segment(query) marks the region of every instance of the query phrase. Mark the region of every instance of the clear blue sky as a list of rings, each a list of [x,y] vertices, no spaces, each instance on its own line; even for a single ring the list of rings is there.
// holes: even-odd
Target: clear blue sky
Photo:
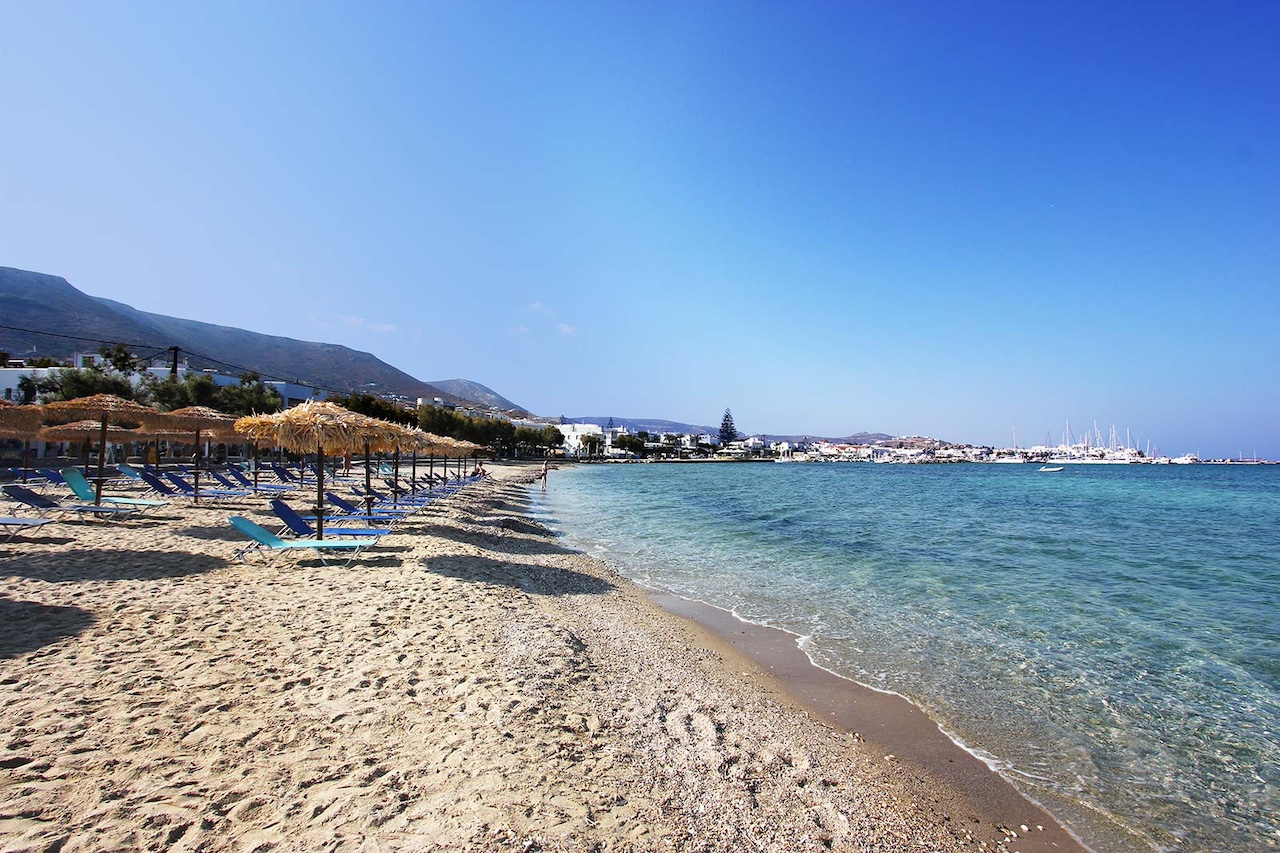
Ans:
[[[543,415],[661,417],[714,425],[728,406],[742,431],[840,436],[864,429],[994,444],[1059,441],[1064,424],[1125,428],[1167,453],[1280,455],[1280,2],[893,2],[19,3],[0,4],[0,264],[62,275],[81,290],[147,310],[364,349],[424,380],[467,377]]]

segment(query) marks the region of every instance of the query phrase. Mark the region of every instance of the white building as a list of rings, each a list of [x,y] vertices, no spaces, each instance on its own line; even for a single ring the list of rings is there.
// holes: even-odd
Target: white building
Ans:
[[[558,424],[557,427],[564,437],[564,450],[567,455],[583,455],[587,452],[582,440],[587,436],[593,435],[599,437],[602,445],[604,440],[603,429],[597,424],[582,423],[584,424]]]
[[[7,400],[20,400],[18,381],[25,376],[40,380],[52,370],[64,369],[60,367],[0,367],[0,397]],[[264,380],[264,385],[279,392],[287,408],[312,399],[324,399],[328,396],[325,390],[292,382],[273,380]],[[240,377],[205,370],[200,371],[210,376],[216,384],[223,386],[240,384]],[[95,354],[77,354],[74,359],[76,367],[89,367],[100,357]],[[162,380],[171,374],[171,367],[147,367],[140,372],[148,373]],[[177,377],[181,382],[192,369],[185,361],[178,366]],[[135,387],[141,380],[141,373],[135,373],[130,376]]]

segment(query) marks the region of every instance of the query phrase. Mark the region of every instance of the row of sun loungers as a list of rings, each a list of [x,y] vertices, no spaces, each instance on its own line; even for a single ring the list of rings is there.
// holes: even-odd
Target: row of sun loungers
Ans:
[[[408,488],[381,469],[378,476],[393,490],[392,494],[364,488],[351,478],[336,478],[326,473],[326,484],[345,485],[358,496],[360,504],[353,503],[335,491],[325,491],[325,498],[334,509],[325,509],[324,539],[317,539],[316,516],[301,514],[280,498],[296,495],[303,484],[314,488],[315,480],[305,484],[302,471],[275,464],[260,470],[254,479],[236,466],[199,472],[218,485],[210,488],[202,479],[199,489],[179,472],[120,464],[121,478],[109,482],[114,490],[119,483],[134,484],[143,492],[129,495],[106,491],[98,502],[93,485],[78,468],[40,469],[40,481],[0,487],[19,510],[36,516],[0,516],[0,533],[8,541],[19,533],[35,531],[54,521],[74,519],[103,521],[124,520],[178,502],[250,500],[262,496],[270,497],[270,508],[283,524],[276,534],[242,515],[229,516],[229,524],[251,541],[235,555],[243,561],[254,552],[278,553],[311,550],[324,561],[326,554],[342,553],[350,560],[389,533],[396,523],[475,480],[420,482]],[[64,488],[71,493],[69,497],[38,493],[31,487]],[[268,470],[276,479],[267,482],[262,475]]]

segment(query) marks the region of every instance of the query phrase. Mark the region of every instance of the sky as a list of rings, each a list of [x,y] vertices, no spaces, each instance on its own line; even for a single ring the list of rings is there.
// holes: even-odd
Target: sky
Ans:
[[[729,407],[741,432],[842,436],[866,430],[1002,446],[1057,442],[1096,424],[1167,455],[1280,457],[1280,4],[1273,2],[679,2],[369,2],[69,3],[0,1],[0,264],[63,276],[80,290],[149,311],[365,350],[424,381],[467,377],[541,415],[661,418],[715,426]]]

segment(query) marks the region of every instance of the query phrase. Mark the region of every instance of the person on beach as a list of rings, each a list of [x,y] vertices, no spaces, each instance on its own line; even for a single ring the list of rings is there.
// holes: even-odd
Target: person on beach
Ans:
[[[544,460],[540,475],[543,490],[545,490],[547,486],[547,480],[549,468],[547,460]]]

